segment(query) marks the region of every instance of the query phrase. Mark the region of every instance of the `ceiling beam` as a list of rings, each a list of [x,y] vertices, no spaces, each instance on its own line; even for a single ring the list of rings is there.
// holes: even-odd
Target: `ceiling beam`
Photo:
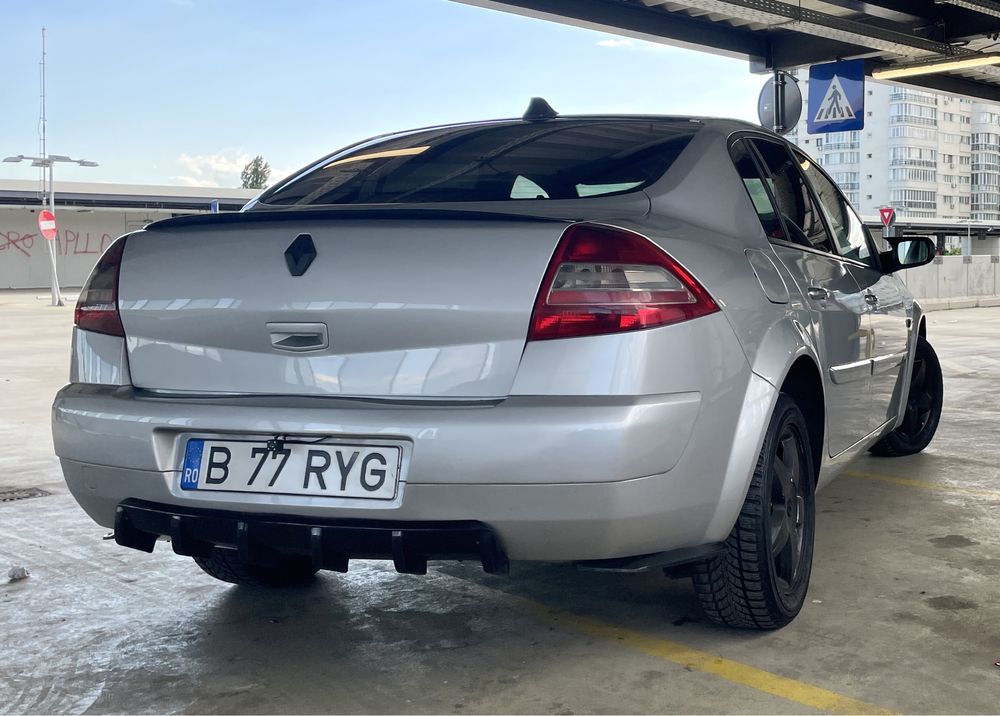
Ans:
[[[919,18],[906,24],[909,30],[915,34],[922,34],[944,41],[960,41],[984,36],[1000,31],[1000,17],[992,19],[986,15],[980,14],[944,0],[869,0],[865,5],[876,5],[890,12],[905,13]],[[832,0],[837,5],[852,0]],[[988,0],[996,5],[996,0]],[[871,10],[869,14],[876,15]]]
[[[920,22],[926,18],[897,9],[873,2],[869,2],[862,0],[824,0],[825,3],[874,17],[878,17],[898,23],[912,24]]]
[[[803,42],[801,35],[788,33],[774,33],[768,37],[769,49],[766,62],[762,63],[751,62],[751,72],[768,72],[775,69],[788,70],[813,64],[830,62],[842,59],[865,58],[878,53],[867,47],[819,37],[810,38],[808,42]]]
[[[890,29],[886,29],[869,22],[860,22],[821,12],[777,0],[675,0],[678,4],[727,16],[776,25],[783,29],[826,38],[911,57],[921,57],[929,54],[948,55],[956,53],[955,49],[945,43]],[[668,0],[643,0],[647,5],[661,5]]]
[[[1000,3],[993,0],[943,0],[944,3],[976,12],[996,18],[1000,18]]]
[[[813,11],[778,0],[670,0],[673,7],[683,5],[772,25],[769,29],[753,31],[659,7],[665,0],[641,0],[646,5],[620,0],[456,0],[463,3],[640,39],[750,60],[753,70],[789,69],[847,58],[866,58],[866,72],[890,66],[873,58],[885,43],[906,45],[885,51],[908,56],[945,55],[953,50],[948,44],[916,35]],[[897,21],[902,14],[918,17],[913,29],[943,27],[949,39],[959,39],[959,31],[975,38],[1000,30],[1000,17],[995,25],[990,18],[932,0],[833,0],[831,4],[847,7],[864,5],[871,15],[875,7],[882,8],[878,15],[884,25],[892,12]],[[946,74],[913,77],[897,84],[913,86],[1000,103],[1000,85]],[[954,48],[953,55],[970,54],[968,50]]]
[[[619,34],[643,40],[704,51],[711,48],[718,54],[745,59],[749,57],[763,61],[767,46],[766,39],[761,33],[696,18],[680,13],[671,13],[617,0],[574,0],[570,3],[563,0],[456,0],[462,3],[595,30]]]

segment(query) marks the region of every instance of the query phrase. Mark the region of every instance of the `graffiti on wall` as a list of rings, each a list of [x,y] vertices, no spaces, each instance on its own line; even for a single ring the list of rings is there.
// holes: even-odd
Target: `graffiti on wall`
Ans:
[[[84,231],[66,230],[58,232],[55,241],[58,256],[83,255],[101,255],[114,238],[111,234]],[[15,230],[0,229],[0,259],[10,256],[30,259],[34,252],[49,252],[44,240],[39,233],[21,233]]]

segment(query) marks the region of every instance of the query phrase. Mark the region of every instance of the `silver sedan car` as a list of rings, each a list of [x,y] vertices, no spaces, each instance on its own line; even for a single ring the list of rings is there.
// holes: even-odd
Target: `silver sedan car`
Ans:
[[[219,580],[279,586],[308,580],[320,569],[347,571],[351,559],[388,559],[402,572],[424,574],[429,560],[474,559],[490,573],[506,572],[510,560],[568,561],[590,569],[633,571],[654,568],[689,573],[708,618],[723,624],[760,629],[781,627],[796,616],[805,598],[813,557],[816,492],[864,450],[889,457],[920,452],[934,436],[941,410],[942,378],[920,308],[893,272],[932,260],[935,246],[924,237],[875,241],[828,175],[800,150],[774,134],[737,121],[664,116],[560,116],[538,100],[521,119],[455,124],[379,136],[327,156],[264,192],[240,213],[171,218],[122,237],[101,257],[76,306],[71,379],[53,405],[54,442],[69,488],[92,519],[113,529],[117,544],[150,552],[160,537]]]

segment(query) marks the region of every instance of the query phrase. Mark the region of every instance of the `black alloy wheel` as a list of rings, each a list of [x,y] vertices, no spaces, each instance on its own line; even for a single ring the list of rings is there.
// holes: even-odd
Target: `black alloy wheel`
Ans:
[[[771,557],[778,589],[786,603],[794,600],[804,575],[803,558],[806,548],[806,509],[803,482],[813,479],[803,471],[807,461],[804,455],[804,442],[795,425],[789,422],[785,424],[776,446],[771,483],[769,510],[770,515]]]
[[[926,426],[932,415],[934,400],[929,390],[927,376],[927,359],[918,356],[914,362],[904,420],[898,429],[900,436],[911,441],[915,440]]]
[[[943,400],[943,379],[939,361],[935,351],[926,338],[918,337],[910,378],[909,389],[902,422],[897,428],[883,438],[871,448],[871,453],[876,456],[893,457],[915,454],[927,447],[935,435],[941,416]]]
[[[812,567],[815,530],[815,477],[808,429],[802,412],[791,397],[783,393],[778,397],[743,507],[720,554],[694,565],[693,583],[703,611],[711,621],[728,626],[755,629],[775,629],[788,624],[800,611],[804,603]]]

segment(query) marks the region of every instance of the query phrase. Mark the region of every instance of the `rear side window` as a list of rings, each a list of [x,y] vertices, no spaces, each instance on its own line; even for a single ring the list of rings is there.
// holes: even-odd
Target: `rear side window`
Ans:
[[[835,253],[831,239],[825,228],[821,214],[814,202],[805,182],[798,163],[783,145],[765,139],[753,139],[752,142],[759,152],[769,176],[767,180],[773,196],[789,234],[786,240],[806,247],[831,253]]]
[[[425,130],[376,140],[332,156],[305,174],[262,195],[260,202],[269,206],[500,201],[528,201],[577,198],[618,194],[641,189],[664,175],[701,126],[685,120],[601,119],[559,119],[545,122],[515,121]]]
[[[731,154],[737,170],[749,195],[766,234],[769,238],[780,239],[787,239],[758,167],[745,142],[739,141],[732,147]]]

